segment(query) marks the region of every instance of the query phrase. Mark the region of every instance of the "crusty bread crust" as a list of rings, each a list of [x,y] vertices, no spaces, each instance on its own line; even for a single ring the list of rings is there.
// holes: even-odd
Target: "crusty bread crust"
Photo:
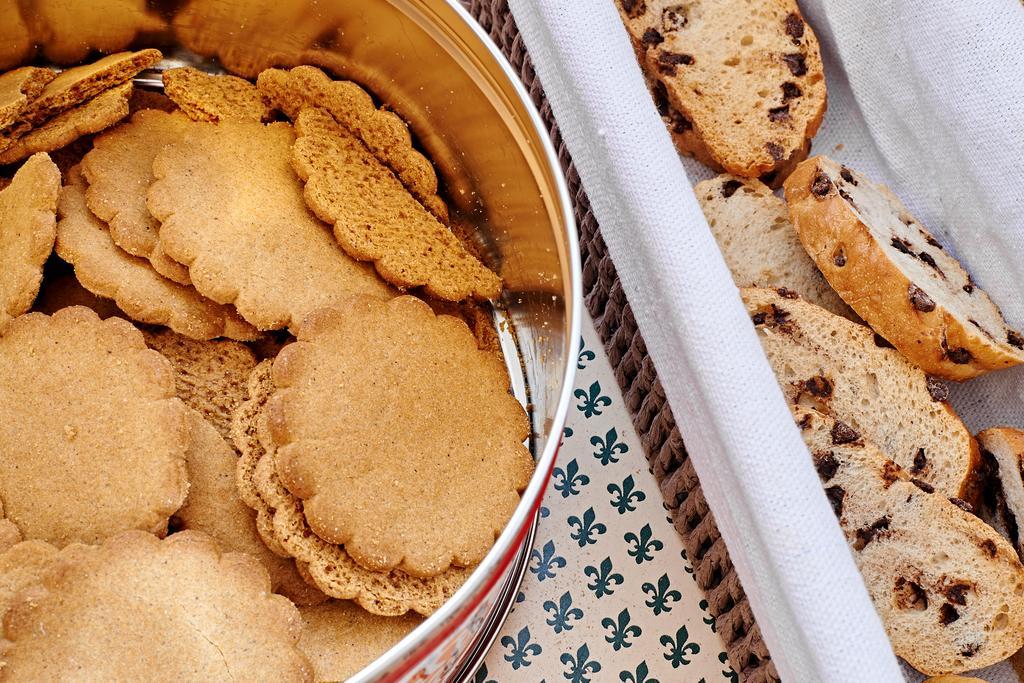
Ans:
[[[808,152],[809,142],[820,125],[827,103],[824,75],[817,39],[800,14],[795,0],[760,0],[758,10],[721,1],[698,5],[659,0],[616,0],[644,70],[653,82],[660,83],[669,107],[660,107],[680,151],[712,166],[746,178],[774,174],[764,182],[775,185]]]
[[[783,184],[791,218],[805,247],[835,291],[875,330],[928,374],[952,380],[965,380],[990,371],[1024,363],[1024,350],[1018,351],[1008,343],[1000,343],[948,309],[939,298],[929,297],[923,304],[908,293],[920,291],[901,266],[890,257],[848,199],[834,184],[820,183],[817,193],[813,188],[820,169],[838,165],[825,157],[815,156],[800,164]],[[989,305],[988,297],[962,273],[962,277],[978,299]],[[888,189],[879,190],[888,198],[893,198]],[[947,272],[950,280],[961,274]]]

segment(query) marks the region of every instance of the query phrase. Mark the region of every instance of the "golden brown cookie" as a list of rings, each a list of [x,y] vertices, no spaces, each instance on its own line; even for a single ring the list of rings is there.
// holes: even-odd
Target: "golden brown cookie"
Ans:
[[[69,109],[18,137],[0,153],[0,164],[13,163],[38,152],[48,152],[60,149],[87,135],[104,130],[124,118],[128,115],[128,102],[132,89],[130,82],[112,88],[76,107]]]
[[[127,319],[128,317],[112,300],[97,296],[83,287],[77,280],[73,274],[62,274],[57,276],[45,275],[40,292],[32,308],[33,311],[52,315],[61,309],[73,306],[83,306],[92,310],[102,319],[113,317],[121,317]]]
[[[308,605],[323,602],[327,597],[305,582],[298,573],[293,561],[275,555],[263,544],[256,530],[254,512],[239,499],[235,479],[237,457],[234,450],[218,433],[217,429],[194,410],[189,410],[192,440],[187,456],[190,485],[187,499],[172,519],[172,527],[200,531],[208,534],[216,540],[224,551],[246,553],[258,558],[270,574],[272,590],[284,595],[298,604]]]
[[[143,89],[136,86],[129,101],[129,105],[130,113],[133,114],[143,109],[153,109],[169,113],[177,110],[177,105],[169,98],[161,92]]]
[[[233,427],[235,444],[240,453],[236,482],[241,500],[257,511],[257,529],[264,543],[275,553],[296,558],[296,565],[301,575],[322,591],[334,597],[353,600],[371,613],[389,616],[399,616],[411,610],[427,616],[438,609],[463,584],[470,570],[454,569],[431,579],[416,578],[398,570],[386,573],[369,571],[356,564],[341,547],[324,542],[311,532],[301,512],[301,503],[280,486],[274,467],[273,447],[262,411],[274,388],[271,378],[272,361],[264,361],[257,366],[250,379],[249,398],[237,411]]]
[[[336,3],[281,2],[277,0],[250,0],[233,3],[220,0],[189,0],[177,13],[173,20],[175,35],[183,46],[204,57],[217,57],[226,69],[245,78],[254,78],[263,70],[269,67],[292,62],[282,56],[297,53],[313,45],[318,38],[337,27],[340,17]]]
[[[23,67],[0,75],[0,130],[5,129],[13,124],[23,109],[42,92],[43,88],[56,76],[55,72],[49,69],[34,67]]]
[[[0,615],[6,614],[19,592],[28,587],[38,583],[45,572],[52,566],[59,552],[54,546],[44,541],[32,540],[16,543],[6,548],[0,554]]]
[[[409,615],[398,617],[385,617],[372,614],[348,601],[332,600],[321,605],[299,608],[304,627],[298,644],[309,660],[317,681],[344,681],[360,671],[397,643],[424,620],[420,617]]]
[[[159,222],[149,212],[146,205],[146,194],[153,179],[153,159],[165,145],[181,138],[193,123],[181,112],[168,113],[157,110],[142,110],[133,115],[130,121],[96,137],[91,151],[83,158],[81,169],[89,184],[86,194],[87,205],[94,214],[108,224],[111,237],[116,245],[130,254],[147,259],[159,274],[180,284],[190,284],[188,269],[165,255],[158,247]]]
[[[162,54],[153,48],[134,52],[123,52],[107,56],[93,63],[71,68],[62,72],[46,86],[38,98],[32,101],[19,117],[19,122],[31,126],[36,126],[60,113],[94,98],[115,86],[128,82],[139,72],[161,60]]]
[[[377,159],[389,168],[414,197],[420,202],[442,223],[448,223],[448,209],[438,194],[437,175],[430,161],[413,147],[410,133],[406,124],[396,113],[383,108],[378,109],[367,92],[351,81],[333,81],[321,70],[312,66],[302,65],[289,70],[270,69],[260,74],[257,83],[260,90],[273,106],[295,121],[303,108],[316,107],[325,109],[335,120],[360,139]]]
[[[208,74],[191,67],[183,67],[163,71],[164,92],[172,99],[190,119],[197,121],[217,122],[221,120],[265,121],[270,119],[270,111],[262,96],[252,83],[234,76]]]
[[[221,553],[214,540],[202,533],[186,531],[162,540],[142,532],[126,532],[95,546],[75,545],[64,549],[39,584],[20,593],[4,622],[4,636],[11,642],[4,654],[4,676],[14,680],[55,680],[68,677],[72,665],[75,679],[87,680],[150,680],[157,671],[161,680],[240,680],[311,681],[310,665],[297,647],[302,623],[297,610],[286,598],[270,593],[267,572],[252,556],[236,553]]]
[[[43,267],[54,246],[57,200],[60,190],[60,172],[45,153],[30,158],[17,172],[8,187],[0,191],[0,330],[13,318],[29,310],[39,290]]]
[[[464,321],[435,314],[421,300],[405,295],[385,303],[359,299],[346,310],[323,309],[309,316],[298,332],[298,341],[282,351],[273,365],[275,392],[266,409],[276,452],[276,472],[287,491],[301,501],[304,516],[313,532],[326,542],[342,546],[360,565],[379,572],[399,568],[415,576],[433,577],[454,565],[464,567],[480,562],[513,513],[533,471],[534,462],[523,442],[530,433],[525,411],[510,393],[507,369],[493,353],[481,351]]]
[[[308,211],[302,197],[302,186],[289,165],[294,134],[289,124],[223,121],[218,124],[195,124],[181,139],[164,147],[153,163],[155,179],[148,193],[148,209],[161,222],[160,243],[170,257],[188,267],[196,290],[215,301],[234,304],[242,317],[262,331],[297,325],[308,311],[323,305],[343,305],[355,295],[366,295],[385,300],[395,294],[369,267],[348,257],[335,243],[326,226]]]
[[[171,365],[157,353],[146,348],[141,334],[129,323],[116,317],[102,322],[94,312],[82,307],[71,307],[49,316],[33,312],[17,318],[0,336],[0,367],[5,368],[0,390],[0,493],[6,518],[16,525],[26,539],[43,539],[59,546],[72,542],[96,542],[121,530],[136,528],[158,533],[165,530],[168,518],[183,502],[188,485],[184,457],[189,440],[184,405],[175,396]]]
[[[175,380],[177,395],[188,405],[214,426],[224,439],[231,439],[231,424],[233,413],[244,400],[249,377],[256,364],[254,353],[243,344],[229,340],[205,341],[192,339],[165,329],[153,332],[143,332],[147,345],[160,353],[170,361],[175,370]]]
[[[148,262],[120,250],[112,241],[104,223],[94,216],[86,207],[84,181],[77,170],[72,170],[61,195],[55,251],[60,257],[74,266],[77,279],[88,291],[113,300],[131,318],[140,322],[166,326],[182,334],[197,339],[209,339],[225,335],[228,331],[228,323],[237,316],[233,309],[202,297],[193,288],[177,284],[158,275]]]
[[[498,298],[501,288],[501,279],[467,251],[457,237],[416,201],[387,167],[380,163],[361,141],[322,109],[308,108],[300,112],[295,124],[298,136],[293,149],[293,162],[297,173],[306,183],[304,193],[307,204],[323,220],[334,225],[334,236],[349,255],[361,261],[373,261],[382,277],[400,288],[423,287],[430,296],[450,300]]]
[[[22,63],[29,58],[34,51],[34,47],[29,29],[21,14],[17,0],[0,0],[0,70],[10,69]]]
[[[50,60],[59,64],[69,64],[82,60],[94,50],[105,53],[112,53],[124,49],[141,33],[152,33],[165,30],[168,25],[157,15],[146,10],[146,0],[90,0],[86,2],[69,2],[65,0],[32,0],[32,23],[34,38],[42,47],[43,54]]]

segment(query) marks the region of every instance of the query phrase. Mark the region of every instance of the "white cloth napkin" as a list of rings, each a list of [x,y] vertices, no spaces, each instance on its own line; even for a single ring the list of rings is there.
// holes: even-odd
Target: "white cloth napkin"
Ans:
[[[691,160],[681,163],[650,101],[630,45],[611,0],[510,0],[510,5],[572,155],[711,506],[779,672],[785,681],[901,681],[901,673],[787,408],[690,187],[710,172]],[[958,253],[1015,324],[1024,324],[1024,112],[1024,9],[1014,0],[963,3],[956,0],[807,0],[800,4],[822,42],[829,87],[829,112],[813,147],[892,185],[914,212]],[[954,397],[972,429],[1003,421],[1024,426],[1024,372],[1002,372],[955,389]]]

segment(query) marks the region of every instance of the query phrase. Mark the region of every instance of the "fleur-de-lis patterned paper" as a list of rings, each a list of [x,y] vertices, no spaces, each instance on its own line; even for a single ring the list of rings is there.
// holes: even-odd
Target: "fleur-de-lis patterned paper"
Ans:
[[[679,538],[667,518],[655,480],[651,474],[606,357],[591,323],[586,320],[573,400],[558,459],[544,502],[537,537],[522,588],[511,615],[473,683],[554,682],[585,683],[733,683],[737,681]]]

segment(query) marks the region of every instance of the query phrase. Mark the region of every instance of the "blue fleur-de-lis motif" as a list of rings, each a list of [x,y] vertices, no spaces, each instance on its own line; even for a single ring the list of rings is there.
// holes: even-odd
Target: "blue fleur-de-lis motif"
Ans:
[[[502,646],[508,649],[508,653],[504,655],[504,659],[509,662],[514,670],[529,666],[533,663],[528,658],[540,655],[543,648],[537,643],[531,642],[531,635],[528,627],[524,627],[518,633],[515,639],[508,635],[502,637],[500,642]]]
[[[539,582],[555,577],[555,569],[563,568],[567,565],[564,557],[555,555],[555,547],[553,541],[549,540],[543,547],[541,551],[534,549],[531,553],[531,562],[530,571],[536,575]],[[536,560],[536,566],[533,566],[533,560]]]
[[[489,679],[488,676],[489,672],[486,663],[483,663],[476,673],[473,679],[473,683],[498,683],[493,679]]]
[[[671,663],[672,667],[675,668],[689,664],[691,660],[687,658],[687,655],[694,655],[700,652],[700,646],[694,642],[689,642],[689,635],[686,626],[681,626],[676,632],[675,638],[668,634],[661,636],[660,643],[668,648],[667,652],[663,654],[664,658]]]
[[[583,611],[579,608],[573,606],[573,600],[569,591],[565,591],[559,599],[557,604],[551,600],[545,601],[542,608],[553,616],[545,622],[550,626],[552,626],[555,634],[570,630],[574,627],[571,622],[583,618]]]
[[[628,648],[632,645],[631,638],[638,637],[643,633],[639,626],[630,624],[631,619],[629,614],[628,609],[623,609],[614,620],[609,617],[604,618],[601,623],[603,627],[609,630],[610,634],[605,636],[605,641],[611,644],[614,650],[617,651],[621,649]]]
[[[672,608],[671,603],[678,602],[681,598],[681,592],[670,588],[670,580],[666,572],[659,578],[656,585],[646,581],[642,586],[642,590],[651,597],[645,602],[645,606],[651,607],[654,615],[670,612]]]
[[[585,643],[577,649],[575,656],[570,653],[563,653],[559,659],[568,668],[563,674],[564,678],[570,681],[570,683],[590,683],[590,676],[601,671],[601,664],[595,660],[589,660],[590,654],[589,648]]]
[[[616,429],[613,427],[608,430],[603,438],[598,435],[591,437],[590,443],[598,449],[593,454],[599,461],[602,466],[613,464],[618,462],[618,455],[627,453],[629,449],[628,445],[623,442],[618,441],[618,434]]]
[[[637,667],[635,672],[625,671],[620,672],[619,679],[622,683],[661,683],[657,678],[649,677],[649,670],[646,661],[642,661]]]
[[[569,535],[573,540],[577,541],[578,545],[582,548],[597,542],[595,535],[601,535],[605,533],[607,529],[606,525],[596,521],[596,516],[593,507],[590,507],[584,512],[582,520],[578,517],[574,515],[567,517],[568,525],[576,530]]]
[[[613,483],[607,486],[608,492],[613,494],[611,501],[611,505],[617,510],[620,515],[629,512],[636,511],[635,503],[641,502],[646,499],[646,494],[642,491],[635,488],[635,483],[632,475],[628,475],[622,483],[621,486]]]
[[[573,436],[575,431],[570,427],[566,426],[563,430],[561,439],[559,445],[560,447],[564,445],[565,440]]]
[[[579,466],[577,460],[574,458],[567,463],[565,469],[556,467],[553,472],[553,486],[554,490],[559,491],[564,499],[580,493],[580,488],[589,484],[590,478],[585,474],[579,473]]]
[[[607,595],[611,595],[615,592],[613,586],[621,585],[624,579],[622,575],[613,571],[613,566],[610,557],[607,557],[601,561],[598,567],[592,566],[585,567],[584,572],[586,576],[593,578],[592,582],[587,584],[587,588],[595,593],[595,597],[599,599]]]
[[[641,564],[646,561],[653,560],[653,553],[659,551],[663,548],[663,544],[660,540],[652,538],[653,534],[649,524],[645,524],[641,530],[639,536],[632,532],[627,532],[624,536],[624,540],[632,547],[627,551],[628,555],[634,558],[637,564]]]
[[[548,507],[542,505],[539,508],[539,515],[541,519],[547,518],[550,514],[550,511]]]
[[[599,381],[594,381],[587,390],[580,388],[575,390],[574,395],[581,402],[576,406],[584,415],[588,419],[592,417],[601,415],[603,408],[611,405],[612,399],[608,396],[602,394]]]
[[[724,678],[725,678],[731,683],[739,683],[739,679],[738,675],[728,663],[727,652],[719,652],[718,660],[723,664],[726,665],[726,669],[721,672]]]
[[[709,605],[708,601],[702,599],[699,603],[699,608],[707,615],[702,618],[703,623],[710,626],[710,628],[713,633],[717,633],[716,618],[708,613]]]
[[[689,562],[686,551],[687,550],[683,549],[680,554],[684,562],[684,571],[688,574],[690,574],[692,579],[696,580],[693,569]]]
[[[596,358],[596,354],[592,351],[586,348],[585,338],[581,337],[580,340],[580,350],[578,356],[577,369],[585,369],[587,363],[594,360]]]

